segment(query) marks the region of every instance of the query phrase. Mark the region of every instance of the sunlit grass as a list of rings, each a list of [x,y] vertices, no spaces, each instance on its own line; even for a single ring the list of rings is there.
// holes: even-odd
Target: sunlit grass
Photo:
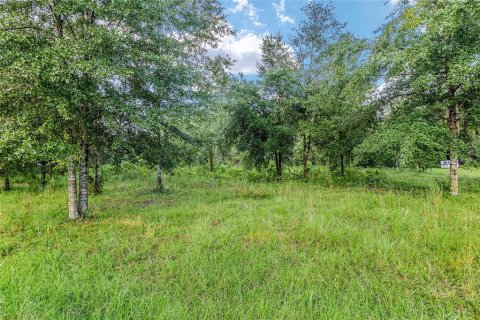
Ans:
[[[199,176],[179,174],[167,178],[168,192],[161,194],[153,193],[154,177],[107,180],[105,193],[91,198],[92,216],[82,221],[72,223],[66,219],[66,193],[60,183],[43,193],[33,193],[20,185],[11,193],[0,192],[0,317],[8,319],[178,319],[189,318],[220,319],[392,319],[429,318],[433,319],[480,318],[480,211],[473,181],[469,191],[456,198],[447,197],[438,181],[446,179],[448,172],[437,170],[420,173],[391,171],[386,172],[388,178],[419,186],[413,190],[329,186],[289,179],[278,182],[256,182],[212,175]],[[478,182],[480,171],[462,170],[464,179]]]

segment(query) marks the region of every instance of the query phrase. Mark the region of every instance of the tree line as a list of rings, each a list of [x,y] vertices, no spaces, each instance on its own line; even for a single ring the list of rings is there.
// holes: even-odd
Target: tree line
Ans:
[[[11,174],[38,174],[42,187],[47,184],[47,173],[54,168],[64,168],[68,181],[69,217],[73,219],[88,215],[89,190],[101,192],[100,164],[142,160],[157,170],[157,190],[163,191],[162,172],[180,164],[187,165],[207,162],[213,172],[215,161],[259,167],[272,166],[276,175],[281,176],[285,165],[300,163],[307,179],[309,166],[320,163],[327,166],[333,174],[344,175],[346,165],[401,167],[419,170],[438,165],[440,160],[450,159],[450,194],[458,194],[458,161],[477,163],[479,155],[480,4],[473,0],[434,0],[400,1],[372,40],[355,37],[335,15],[333,4],[310,0],[302,9],[303,19],[287,38],[272,33],[263,37],[257,79],[250,81],[229,71],[233,61],[227,56],[212,56],[209,50],[233,33],[220,4],[214,0],[36,1],[0,0],[0,164],[7,190],[11,188]]]
[[[277,174],[281,175],[283,162],[292,157],[296,145],[300,145],[305,177],[311,153],[315,150],[335,174],[344,175],[346,162],[368,167],[379,166],[409,168],[418,170],[439,166],[440,160],[450,159],[450,194],[458,195],[458,166],[460,159],[465,163],[478,164],[480,40],[480,4],[476,1],[420,0],[416,1],[400,1],[383,26],[378,29],[374,39],[361,39],[346,30],[346,26],[335,17],[333,5],[317,1],[309,1],[303,9],[304,18],[286,42],[280,35],[265,36],[262,45],[262,58],[258,65],[259,81],[255,83],[238,80],[233,83],[230,126],[227,131],[230,141],[247,155],[246,160],[256,166],[274,161]]]

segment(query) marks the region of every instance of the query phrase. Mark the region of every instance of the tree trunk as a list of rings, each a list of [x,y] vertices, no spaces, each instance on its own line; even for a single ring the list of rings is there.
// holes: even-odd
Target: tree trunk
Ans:
[[[209,157],[210,171],[213,172],[214,170],[213,155],[213,148],[210,148],[209,153]]]
[[[5,166],[4,175],[4,189],[5,191],[9,191],[11,190],[11,186],[9,176],[8,168],[6,167]]]
[[[69,218],[72,219],[78,219],[80,216],[77,205],[77,194],[76,171],[76,166],[75,162],[73,158],[72,157],[69,161],[68,168],[68,185],[69,207]]]
[[[74,158],[71,156],[69,160],[67,171],[68,187],[68,199],[69,197],[68,209],[69,219],[73,219],[72,220],[80,218],[77,205],[77,192],[76,169],[76,164]],[[62,16],[55,13],[53,13],[55,20],[55,25],[56,33],[58,38],[63,38],[64,34],[64,22]],[[72,131],[70,128],[67,132],[69,136],[70,143],[73,144]],[[53,1],[49,3],[52,8],[53,5]]]
[[[80,144],[81,144],[81,150],[82,152],[80,161],[79,184],[79,194],[78,209],[81,216],[88,216],[88,160],[89,152],[88,145],[85,140],[82,140]]]
[[[275,169],[277,177],[282,175],[282,156],[281,152],[275,152]]]
[[[86,140],[87,136],[87,127],[89,110],[89,103],[88,105],[85,100],[80,103],[80,114],[81,130],[82,134],[80,144],[81,151],[79,175],[79,189],[78,210],[80,215],[84,217],[88,216],[88,168],[89,146]],[[94,12],[92,9],[86,8],[83,13],[87,26],[87,32],[84,33],[84,40],[88,41],[91,37],[90,30],[90,25],[94,25]],[[90,75],[87,73],[83,75],[83,81],[90,83],[91,79]],[[90,54],[84,54],[84,60],[87,61],[91,60]]]
[[[279,161],[278,158],[278,154],[275,150],[274,156],[275,154],[275,172],[277,176],[278,174]]]
[[[345,175],[345,169],[344,160],[344,156],[345,155],[341,154],[340,159],[340,175],[343,176]]]
[[[164,187],[162,179],[162,168],[160,163],[158,163],[157,166],[157,180],[156,187],[157,191],[162,192],[164,189]]]
[[[458,188],[458,154],[456,149],[457,131],[457,105],[450,105],[448,109],[448,123],[451,136],[452,140],[450,147],[450,194],[454,196],[459,195]]]
[[[101,183],[99,169],[100,164],[99,153],[97,149],[95,148],[93,152],[93,163],[94,177],[93,188],[94,194],[100,194],[102,190],[101,189]]]
[[[311,148],[310,143],[308,138],[307,140],[307,135],[303,135],[303,176],[305,179],[307,178],[308,168],[307,169],[309,155],[310,149]]]
[[[40,166],[40,173],[41,185],[42,189],[45,189],[47,183],[46,178],[46,169],[47,162],[45,161],[41,161]]]
[[[282,176],[282,154],[280,151],[278,154],[278,170],[277,174],[278,176]]]

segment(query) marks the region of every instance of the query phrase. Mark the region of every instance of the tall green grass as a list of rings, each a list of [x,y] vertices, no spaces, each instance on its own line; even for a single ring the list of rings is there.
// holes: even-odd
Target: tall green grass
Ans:
[[[460,175],[471,184],[461,196],[454,198],[445,195],[443,186],[448,173],[438,170],[416,173],[382,170],[377,173],[349,173],[339,182],[319,171],[308,183],[289,173],[280,181],[270,181],[226,167],[212,174],[198,169],[183,169],[166,178],[167,192],[160,194],[153,192],[154,174],[126,167],[125,171],[111,172],[115,178],[106,181],[104,194],[91,197],[92,215],[83,221],[71,222],[66,219],[66,194],[63,180],[54,179],[46,192],[33,192],[25,186],[17,184],[14,192],[0,192],[0,317],[7,319],[473,319],[480,318],[480,214],[476,185],[480,172],[463,170]],[[378,185],[363,185],[370,174]]]

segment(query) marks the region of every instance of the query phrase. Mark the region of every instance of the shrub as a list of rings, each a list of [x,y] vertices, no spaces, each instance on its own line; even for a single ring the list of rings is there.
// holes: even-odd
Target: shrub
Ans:
[[[364,185],[368,187],[384,188],[389,187],[388,178],[386,174],[385,173],[378,170],[367,170],[364,174]]]
[[[376,169],[374,170],[362,170],[360,169],[346,168],[344,176],[334,176],[333,180],[335,184],[346,186],[362,186],[372,188],[386,188],[390,187],[387,175],[383,172]]]

